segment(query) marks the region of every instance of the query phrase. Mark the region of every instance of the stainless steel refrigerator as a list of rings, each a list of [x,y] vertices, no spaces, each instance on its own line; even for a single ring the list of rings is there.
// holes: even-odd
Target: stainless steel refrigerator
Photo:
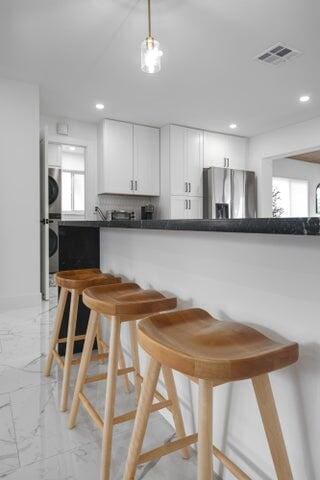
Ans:
[[[256,184],[255,173],[250,171],[216,167],[204,168],[203,175],[203,218],[208,219],[241,218],[255,218],[257,210],[256,193]]]

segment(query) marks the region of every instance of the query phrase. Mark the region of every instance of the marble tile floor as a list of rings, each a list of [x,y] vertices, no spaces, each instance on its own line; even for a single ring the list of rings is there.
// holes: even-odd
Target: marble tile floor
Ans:
[[[50,378],[45,378],[42,373],[56,307],[56,289],[51,287],[50,302],[43,302],[40,307],[21,309],[0,314],[0,478],[11,480],[98,480],[101,448],[101,435],[84,411],[80,409],[77,427],[72,430],[67,429],[67,413],[59,412],[59,403],[61,380],[61,374],[56,365]],[[137,479],[154,480],[190,480],[196,478],[196,459],[194,454],[189,461],[182,460],[181,455],[177,453],[163,458],[158,462],[151,462],[139,468]],[[132,427],[131,422],[115,427],[111,480],[121,480]],[[149,425],[145,442],[145,448],[151,448],[171,439],[174,434],[171,426],[157,413],[152,415]],[[88,385],[86,392],[91,401],[95,404],[102,414],[104,404],[105,382]],[[133,391],[130,395],[124,393],[122,380],[118,381],[117,414],[134,408],[135,402]],[[92,372],[105,371],[105,365],[92,366]],[[76,376],[76,367],[71,378],[74,383]]]

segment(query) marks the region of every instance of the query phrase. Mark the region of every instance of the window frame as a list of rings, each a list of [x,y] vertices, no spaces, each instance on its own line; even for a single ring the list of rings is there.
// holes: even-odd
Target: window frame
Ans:
[[[79,215],[83,216],[85,214],[86,200],[86,194],[85,181],[86,179],[85,170],[78,170],[62,169],[62,175],[65,171],[65,173],[70,173],[71,177],[71,205],[72,209],[67,211],[63,210],[62,209],[62,214],[65,215]],[[82,210],[75,210],[74,207],[74,178],[75,174],[79,174],[83,176],[84,184],[84,209]],[[62,189],[62,185],[61,183],[61,187]]]

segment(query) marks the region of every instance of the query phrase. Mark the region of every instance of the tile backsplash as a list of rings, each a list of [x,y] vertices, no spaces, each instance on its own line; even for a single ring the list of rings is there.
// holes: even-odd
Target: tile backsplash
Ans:
[[[124,210],[135,213],[135,219],[141,219],[141,206],[149,204],[153,204],[155,207],[155,219],[157,216],[157,210],[158,198],[154,197],[135,196],[123,195],[116,195],[107,194],[103,195],[98,195],[98,205],[104,214],[105,214],[107,210]]]

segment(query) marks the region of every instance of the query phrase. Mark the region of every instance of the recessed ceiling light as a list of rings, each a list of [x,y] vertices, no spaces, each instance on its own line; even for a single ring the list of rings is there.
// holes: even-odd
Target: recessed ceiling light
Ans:
[[[237,124],[233,123],[232,122],[229,126],[230,129],[236,129],[237,128]]]
[[[300,99],[300,102],[304,103],[309,102],[310,98],[310,96],[308,95],[302,95],[304,96],[300,96],[299,101]]]
[[[75,148],[77,147],[73,146],[69,146],[69,150],[71,151],[75,151]]]
[[[103,106],[105,105],[101,103],[97,103],[96,105],[96,109],[98,110],[102,110],[106,107]]]

